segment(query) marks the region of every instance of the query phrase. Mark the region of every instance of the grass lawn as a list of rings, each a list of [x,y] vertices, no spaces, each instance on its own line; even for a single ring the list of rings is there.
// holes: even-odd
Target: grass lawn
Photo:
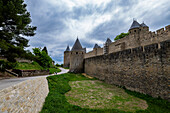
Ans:
[[[149,96],[127,90],[122,89],[115,86],[106,84],[100,81],[94,79],[90,79],[80,74],[74,74],[68,73],[66,74],[60,75],[47,77],[48,82],[50,91],[47,97],[43,107],[41,113],[69,113],[91,113],[89,112],[98,113],[128,113],[132,112],[143,113],[168,113],[170,108],[170,103],[164,100],[160,99],[156,99]]]
[[[45,69],[36,62],[31,62],[33,63],[17,63],[16,67],[14,68],[16,69],[29,70],[43,70]],[[55,72],[61,72],[61,70],[57,67],[51,67],[53,68],[49,68],[49,73],[52,74]]]
[[[14,68],[16,69],[29,70],[43,70],[43,67],[41,66],[36,62],[31,62],[33,63],[17,63],[16,67]]]

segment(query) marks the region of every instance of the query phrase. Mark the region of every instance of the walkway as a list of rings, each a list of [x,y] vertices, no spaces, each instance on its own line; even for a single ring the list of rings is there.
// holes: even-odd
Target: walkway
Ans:
[[[6,79],[0,80],[0,90],[1,90],[8,87],[12,86],[26,80],[33,79],[41,77],[46,77],[51,76],[56,74],[51,74],[53,75],[44,75],[40,76],[26,77],[20,78]],[[70,70],[62,68],[61,68],[58,68],[62,71],[58,73],[57,74],[57,75],[66,73]]]

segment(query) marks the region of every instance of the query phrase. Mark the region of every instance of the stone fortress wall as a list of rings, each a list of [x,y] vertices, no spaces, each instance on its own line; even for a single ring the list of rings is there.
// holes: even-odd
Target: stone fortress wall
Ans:
[[[128,31],[130,32],[129,35],[121,39],[111,43],[112,44],[109,44],[108,50],[108,54],[111,53],[125,50],[126,49],[135,48],[140,46],[144,46],[156,43],[158,43],[159,48],[160,46],[160,42],[164,41],[169,39],[170,35],[170,25],[166,26],[165,29],[163,28],[160,29],[155,32],[153,32],[149,31],[149,28],[143,28],[130,30]],[[103,49],[104,48],[97,48],[96,50],[96,48],[91,51],[85,54],[85,58],[88,58],[96,56],[102,55],[104,54]]]
[[[40,77],[42,78],[37,78],[29,80],[27,80],[18,84],[7,88],[0,91],[0,113],[39,113],[41,110],[45,101],[46,96],[47,96],[49,91],[48,87],[48,83],[46,79],[46,77]]]
[[[135,20],[134,20],[129,30],[129,35],[119,40],[113,42],[108,38],[105,43],[103,48],[102,48],[96,44],[95,45],[92,51],[89,52],[84,55],[75,54],[70,57],[70,63],[74,64],[75,66],[70,65],[70,70],[74,71],[75,70],[79,70],[79,72],[84,72],[89,75],[105,81],[110,84],[114,84],[116,85],[123,86],[130,90],[139,92],[150,95],[154,97],[160,97],[169,101],[170,101],[170,94],[169,96],[170,88],[169,82],[170,74],[170,25],[169,25],[154,32],[149,31],[149,27],[144,23],[140,24]],[[79,47],[78,51],[81,52],[82,47]],[[76,65],[77,63],[81,65],[80,68]],[[79,60],[76,59],[81,59],[81,63]],[[73,47],[77,44],[75,43]],[[74,52],[73,50],[69,52]]]
[[[153,96],[154,97],[160,97],[169,101],[170,101],[170,94],[169,96],[170,88],[169,82],[170,74],[170,40],[168,40],[160,43],[160,49],[158,43],[153,44],[142,47],[142,46],[135,48],[125,50],[108,54],[109,55],[102,55],[94,57],[87,58],[85,59],[84,68],[85,73],[89,75],[97,78],[106,82],[110,84],[114,84],[119,86],[123,86],[130,90],[135,91]]]
[[[170,88],[169,82],[170,74],[170,24],[164,28],[159,29],[155,32],[150,32],[149,29],[142,30],[138,32],[137,29],[129,30],[130,34],[127,36],[117,41],[110,44],[108,48],[108,54],[96,55],[87,53],[87,56],[85,57],[84,68],[85,73],[105,81],[110,84],[113,84],[126,87],[127,89],[150,95],[154,97],[160,97],[169,101],[170,101],[170,94],[169,96]],[[95,53],[95,49],[93,51],[89,53]]]
[[[96,56],[103,55],[103,48],[94,48],[93,51],[91,51],[85,54],[84,58],[87,58]]]

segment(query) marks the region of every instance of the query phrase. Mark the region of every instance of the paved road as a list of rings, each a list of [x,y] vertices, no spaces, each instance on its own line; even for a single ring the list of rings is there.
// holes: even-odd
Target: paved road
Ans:
[[[41,77],[46,77],[54,75],[56,75],[56,74],[51,74],[53,75],[44,75],[40,76],[28,77],[19,78],[7,79],[0,80],[0,90],[1,90],[8,87],[12,86],[26,80],[33,79]],[[57,75],[66,73],[69,71],[68,69],[60,68],[61,72],[57,73],[58,74]]]

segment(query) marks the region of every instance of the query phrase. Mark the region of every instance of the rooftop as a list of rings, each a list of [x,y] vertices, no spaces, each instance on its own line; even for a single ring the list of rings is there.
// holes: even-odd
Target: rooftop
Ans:
[[[83,50],[84,52],[84,49],[83,49],[81,44],[78,38],[78,36],[76,40],[76,41],[73,46],[71,51],[82,51]]]

